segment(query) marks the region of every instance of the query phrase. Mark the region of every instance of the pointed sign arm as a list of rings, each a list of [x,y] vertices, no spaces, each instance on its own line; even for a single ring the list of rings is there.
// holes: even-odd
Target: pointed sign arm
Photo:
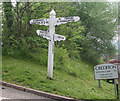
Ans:
[[[62,17],[56,18],[56,25],[65,24],[68,22],[76,22],[80,20],[80,17],[78,16],[75,16],[71,17]]]
[[[32,19],[31,21],[30,19],[30,24],[36,24],[48,26],[49,24],[49,19]]]
[[[51,40],[51,38],[49,34],[47,34],[47,31],[39,30],[36,31],[38,35],[43,37],[44,38],[48,39],[46,40]]]

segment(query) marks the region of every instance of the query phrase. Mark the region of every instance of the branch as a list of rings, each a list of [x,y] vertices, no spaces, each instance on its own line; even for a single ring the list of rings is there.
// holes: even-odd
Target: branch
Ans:
[[[33,4],[32,2],[30,8],[36,4],[38,2],[34,2]]]
[[[21,8],[20,13],[23,11],[24,12],[26,8],[26,4],[25,7]]]

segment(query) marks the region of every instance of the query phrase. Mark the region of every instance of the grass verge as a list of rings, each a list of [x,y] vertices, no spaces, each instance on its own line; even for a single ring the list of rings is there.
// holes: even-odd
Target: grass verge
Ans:
[[[66,64],[67,66],[63,68],[64,67],[61,67],[62,69],[55,68],[54,71],[53,75],[53,80],[51,80],[47,79],[47,67],[40,65],[40,63],[38,62],[31,61],[22,59],[18,59],[10,57],[7,57],[3,56],[2,63],[2,77],[3,81],[4,81],[31,88],[38,90],[44,91],[48,92],[65,96],[72,97],[78,99],[116,99],[114,91],[114,86],[113,84],[109,84],[102,80],[101,81],[102,88],[99,88],[98,85],[98,81],[96,80],[94,80],[94,73],[90,66],[80,61],[70,61]]]

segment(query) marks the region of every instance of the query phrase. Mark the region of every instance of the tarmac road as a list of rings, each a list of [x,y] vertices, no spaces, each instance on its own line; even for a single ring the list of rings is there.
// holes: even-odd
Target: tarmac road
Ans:
[[[1,101],[25,101],[22,99],[30,99],[27,101],[34,101],[35,100],[36,101],[55,101],[55,100],[41,96],[40,96],[26,92],[15,89],[14,88],[6,87],[3,86],[2,89],[2,99],[5,99]],[[13,99],[11,100],[6,100],[8,99]],[[14,100],[17,99],[19,100]],[[31,99],[35,99],[33,100]]]

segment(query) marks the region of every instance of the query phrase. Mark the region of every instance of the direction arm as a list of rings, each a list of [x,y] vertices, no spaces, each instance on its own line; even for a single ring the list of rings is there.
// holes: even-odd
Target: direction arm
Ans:
[[[30,19],[30,24],[36,24],[48,26],[49,24],[49,19],[32,19],[31,21]]]
[[[47,34],[47,31],[39,30],[36,31],[38,35],[43,37],[44,38],[48,39],[46,40],[51,40],[51,38],[49,34]]]
[[[56,25],[65,24],[68,22],[76,22],[80,20],[80,17],[76,16],[72,16],[74,17],[62,17],[56,18]]]
[[[65,36],[60,35],[56,34],[54,34],[54,41],[61,41],[62,39],[62,41],[66,40]]]

